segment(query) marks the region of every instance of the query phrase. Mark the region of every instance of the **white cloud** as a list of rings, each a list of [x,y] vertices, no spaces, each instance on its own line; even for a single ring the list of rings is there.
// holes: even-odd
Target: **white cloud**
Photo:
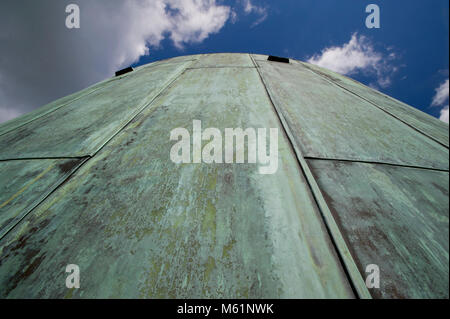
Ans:
[[[233,9],[230,14],[230,20],[232,24],[236,23],[237,19],[237,14]]]
[[[447,123],[449,123],[449,105],[446,105],[445,107],[441,109],[440,114],[440,115],[439,119],[444,122]]]
[[[160,46],[162,40],[169,38],[177,48],[182,48],[187,45],[201,42],[213,34],[218,32],[232,16],[231,7],[219,4],[214,0],[81,0],[76,1],[80,8],[81,28],[68,30],[65,26],[65,11],[66,1],[43,0],[27,2],[25,11],[23,1],[3,0],[0,3],[0,46],[2,50],[0,57],[0,122],[32,110],[42,105],[83,88],[110,76],[118,69],[131,64]]]
[[[431,106],[442,106],[442,108],[440,112],[440,117],[439,119],[444,122],[449,123],[449,103],[448,105],[449,97],[449,79],[448,79],[442,83],[439,87],[435,89],[435,94],[433,98]]]
[[[449,98],[449,79],[446,80],[446,81],[442,83],[439,87],[435,89],[436,92],[434,98],[433,96],[432,106],[440,106],[447,102]]]
[[[20,115],[21,115],[21,113],[16,111],[16,110],[8,108],[0,108],[0,122],[4,122],[12,119]]]
[[[308,62],[334,71],[342,74],[349,75],[361,72],[370,75],[375,75],[377,79],[375,84],[371,85],[376,87],[378,85],[383,88],[388,87],[391,83],[391,77],[399,69],[390,63],[397,58],[396,54],[392,52],[384,54],[375,50],[373,45],[369,39],[354,32],[351,37],[350,41],[340,46],[325,48],[320,54],[316,54],[309,58]],[[392,47],[386,50],[391,51]]]
[[[201,42],[207,38],[210,34],[216,33],[220,30],[231,15],[231,11],[230,7],[216,5],[215,0],[204,0],[200,1],[196,0],[167,0],[171,7],[175,8],[178,12],[171,20],[171,26],[169,30],[171,33],[171,38],[177,47],[181,47],[183,43],[196,43]]]
[[[252,0],[243,0],[244,12],[247,14],[253,13],[259,15],[259,17],[250,27],[254,27],[258,25],[263,22],[267,18],[268,14],[267,12],[267,8],[265,7],[255,5],[250,1]]]

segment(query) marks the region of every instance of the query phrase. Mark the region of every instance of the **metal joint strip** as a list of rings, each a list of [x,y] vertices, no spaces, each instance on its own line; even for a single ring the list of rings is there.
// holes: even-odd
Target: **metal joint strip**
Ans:
[[[270,89],[266,84],[257,64],[251,55],[249,56],[254,64],[262,83],[266,90],[269,99],[280,121],[281,125],[285,132],[297,158],[298,162],[309,185],[311,191],[324,221],[327,230],[342,262],[344,268],[349,278],[349,282],[359,298],[364,299],[373,299],[365,284],[365,282],[349,250],[340,230],[310,169],[303,155],[292,134],[288,124],[282,113],[272,99]]]

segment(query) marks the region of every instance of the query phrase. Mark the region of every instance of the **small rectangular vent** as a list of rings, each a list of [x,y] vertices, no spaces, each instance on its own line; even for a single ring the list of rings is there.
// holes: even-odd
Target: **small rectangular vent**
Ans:
[[[127,67],[127,68],[120,70],[116,72],[115,71],[115,75],[116,77],[122,75],[133,71],[133,68],[131,67]]]
[[[289,59],[288,58],[273,56],[272,55],[268,57],[268,61],[271,61],[285,63],[289,63]]]

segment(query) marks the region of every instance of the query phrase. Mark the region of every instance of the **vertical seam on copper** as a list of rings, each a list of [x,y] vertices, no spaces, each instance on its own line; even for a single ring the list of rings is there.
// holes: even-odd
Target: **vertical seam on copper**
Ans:
[[[371,295],[367,288],[360,272],[348,248],[336,222],[333,217],[330,210],[310,169],[299,147],[294,139],[287,122],[282,114],[278,109],[271,96],[269,89],[266,84],[257,64],[249,53],[249,55],[258,73],[259,77],[274,111],[278,118],[288,140],[293,150],[306,181],[322,218],[326,229],[347,277],[351,287],[357,297],[367,299],[372,299]]]
[[[186,71],[191,64],[197,60],[188,62],[184,68],[167,81],[164,84],[157,94],[148,102],[144,104],[142,108],[132,116],[132,118],[128,121],[121,127],[106,141],[95,151],[90,155],[83,157],[79,157],[82,161],[78,164],[76,168],[72,170],[69,174],[65,175],[59,180],[54,184],[54,188],[49,192],[36,201],[35,203],[31,204],[29,210],[13,225],[0,237],[0,241],[28,216],[31,213],[63,185],[83,166],[87,163],[104,147],[121,132],[140,114],[148,107],[173,83]]]

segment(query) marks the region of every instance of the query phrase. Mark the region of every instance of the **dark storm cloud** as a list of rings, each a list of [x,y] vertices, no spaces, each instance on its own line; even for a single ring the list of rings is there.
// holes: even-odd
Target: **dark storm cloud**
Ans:
[[[93,0],[71,1],[49,0],[1,0],[0,8],[0,123],[34,109],[58,98],[79,90],[110,76],[118,68],[136,61],[163,40],[167,34],[178,48],[186,44],[200,42],[221,29],[230,16],[230,7],[216,4],[215,0],[196,1],[192,0]],[[68,29],[65,25],[66,16],[65,7],[72,2],[78,4],[81,11],[81,29]],[[176,10],[176,14],[165,8],[169,7]]]

